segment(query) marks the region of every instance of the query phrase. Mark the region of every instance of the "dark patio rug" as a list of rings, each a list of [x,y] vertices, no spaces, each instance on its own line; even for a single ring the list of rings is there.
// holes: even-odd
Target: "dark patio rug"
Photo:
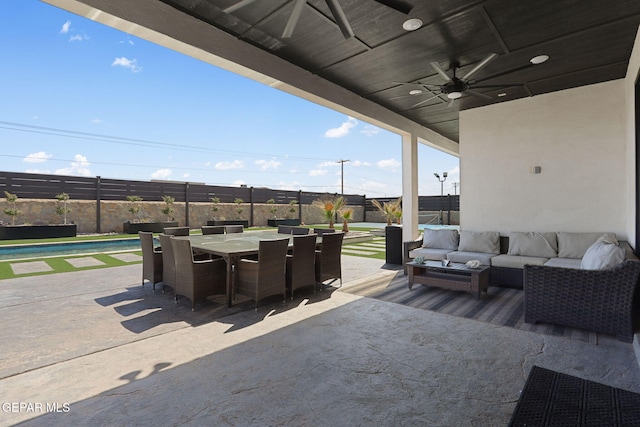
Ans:
[[[640,394],[612,387],[539,367],[534,365],[530,372],[511,419],[508,426],[640,426]]]
[[[414,285],[412,290],[408,290],[408,277],[401,272],[387,272],[348,283],[341,291],[353,294],[423,309],[476,320],[542,334],[558,336],[597,344],[598,337],[597,333],[555,325],[545,324],[532,324],[524,322],[524,295],[523,290],[497,287],[489,287],[487,294],[483,294],[482,298],[478,300],[470,293],[423,286],[418,284]]]

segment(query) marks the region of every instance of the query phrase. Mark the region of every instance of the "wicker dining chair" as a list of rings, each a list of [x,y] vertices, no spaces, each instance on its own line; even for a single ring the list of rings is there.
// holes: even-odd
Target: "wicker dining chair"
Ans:
[[[326,234],[332,234],[336,232],[336,230],[335,229],[325,228],[314,228],[314,233],[321,237]]]
[[[292,227],[292,235],[306,235],[310,234],[311,230],[310,228],[304,227]]]
[[[236,293],[246,296],[255,301],[257,310],[258,302],[266,297],[278,294],[283,295],[283,300],[286,300],[286,258],[289,240],[289,239],[266,240],[259,241],[259,247],[258,260],[241,258],[236,265],[237,281],[235,287]]]
[[[279,224],[277,233],[280,234],[287,234],[291,235],[292,233],[292,226],[280,225]]]
[[[315,253],[315,281],[322,287],[325,281],[331,280],[330,284],[339,279],[342,286],[341,263],[341,252],[344,233],[339,232],[324,234],[322,237],[322,242],[321,249]]]
[[[287,255],[286,266],[286,279],[287,287],[292,300],[295,290],[307,286],[313,286],[315,291],[315,260],[316,234],[303,236],[293,236],[293,249],[291,255]]]
[[[166,292],[166,288],[169,288],[175,291],[176,283],[176,272],[174,251],[171,242],[174,236],[160,233],[159,238],[162,249],[162,273],[163,293]]]
[[[162,230],[164,230],[164,234],[168,235],[179,236],[189,236],[189,227],[166,227]]]
[[[141,245],[143,257],[142,280],[142,286],[144,286],[145,279],[152,282],[153,289],[155,292],[155,285],[163,280],[163,264],[162,251],[154,248],[153,237],[153,233],[140,231],[138,233]]]
[[[193,311],[197,301],[215,294],[226,294],[226,264],[224,260],[220,259],[194,260],[191,242],[187,239],[171,239],[172,246],[175,258],[176,278],[176,285],[174,289],[176,305],[178,302],[178,296],[181,295],[191,300]]]
[[[205,235],[220,234],[224,234],[225,232],[225,227],[223,226],[208,226],[204,225],[206,226],[201,226],[202,234]]]
[[[244,226],[242,225],[225,225],[225,231],[227,234],[238,233],[243,233],[244,231]]]

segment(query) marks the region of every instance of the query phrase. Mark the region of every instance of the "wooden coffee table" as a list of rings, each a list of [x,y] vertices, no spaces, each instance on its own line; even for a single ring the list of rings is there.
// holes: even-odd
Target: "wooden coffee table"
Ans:
[[[483,266],[476,268],[469,268],[465,264],[457,263],[451,263],[447,266],[443,266],[440,261],[427,261],[421,264],[411,261],[406,264],[409,276],[408,285],[409,289],[412,289],[414,283],[430,286],[434,286],[451,290],[461,290],[473,293],[479,300],[482,291],[487,292],[489,282],[490,266]]]

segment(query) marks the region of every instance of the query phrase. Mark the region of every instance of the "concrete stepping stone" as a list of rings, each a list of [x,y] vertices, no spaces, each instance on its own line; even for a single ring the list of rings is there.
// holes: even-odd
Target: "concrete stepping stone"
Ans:
[[[77,268],[89,267],[105,265],[105,263],[93,257],[83,257],[81,258],[73,258],[65,259],[66,262]]]
[[[110,255],[111,257],[119,260],[125,262],[138,262],[142,261],[142,256],[139,255],[134,253],[122,253],[120,254],[114,254]]]
[[[30,261],[32,262],[12,263],[10,265],[12,270],[15,275],[34,273],[42,272],[53,271],[52,267],[44,261]]]

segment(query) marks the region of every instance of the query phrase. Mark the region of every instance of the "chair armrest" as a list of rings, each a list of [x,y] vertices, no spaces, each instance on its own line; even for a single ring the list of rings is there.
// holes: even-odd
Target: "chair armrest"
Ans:
[[[423,233],[415,240],[403,242],[403,265],[404,265],[411,260],[409,253],[411,250],[416,249],[422,246],[423,242]],[[404,274],[407,275],[407,270],[405,265],[404,270]]]
[[[590,270],[543,266],[524,265],[524,294],[525,322],[534,323],[538,321],[589,330],[614,335],[623,341],[633,340],[633,299],[640,275],[640,262],[626,261],[616,267],[606,270]]]

